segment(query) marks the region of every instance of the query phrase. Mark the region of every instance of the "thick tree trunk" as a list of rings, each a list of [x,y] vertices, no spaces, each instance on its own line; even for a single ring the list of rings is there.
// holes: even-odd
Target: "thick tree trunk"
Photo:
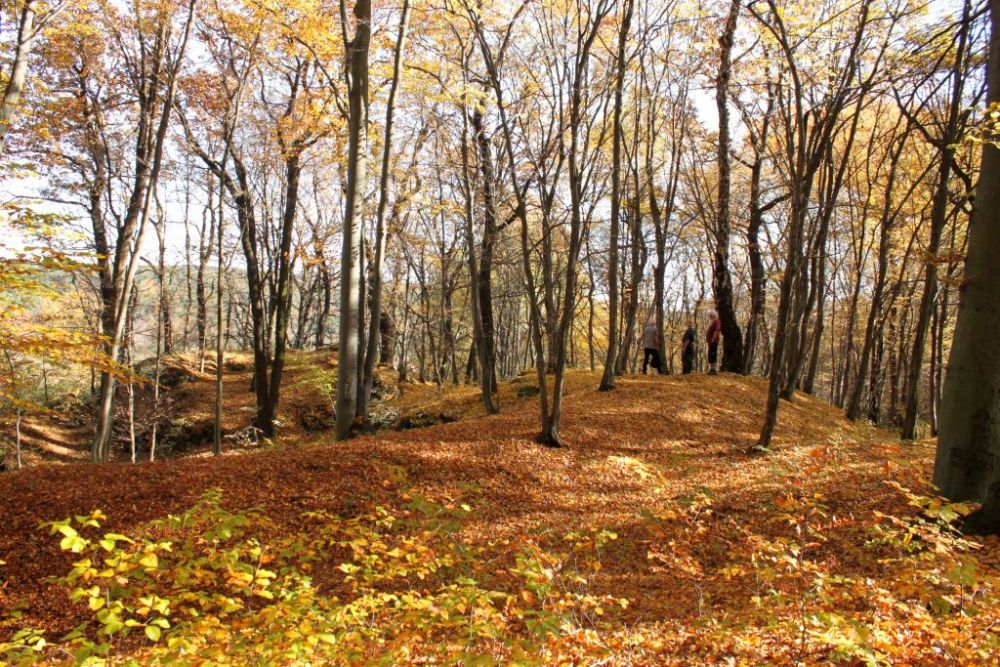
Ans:
[[[1000,320],[1000,271],[996,271],[996,260],[1000,250],[1000,151],[995,143],[1000,137],[992,136],[983,144],[981,167],[970,224],[965,274],[960,293],[958,313],[942,398],[934,481],[944,495],[954,500],[972,500],[984,502],[984,507],[967,522],[967,529],[986,532],[1000,532],[1000,346],[997,342],[997,324]],[[1000,102],[1000,3],[992,3],[988,74],[988,104]]]

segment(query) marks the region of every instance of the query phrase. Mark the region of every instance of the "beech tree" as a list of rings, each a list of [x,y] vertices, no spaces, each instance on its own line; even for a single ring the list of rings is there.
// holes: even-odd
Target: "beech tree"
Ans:
[[[348,58],[346,73],[348,83],[349,115],[348,125],[349,147],[347,166],[346,196],[341,255],[340,320],[336,409],[336,434],[338,439],[345,439],[351,436],[358,403],[358,377],[360,358],[360,342],[359,331],[363,325],[361,314],[362,301],[361,292],[362,231],[368,160],[368,144],[367,139],[369,91],[369,52],[371,36],[371,3],[367,0],[357,0],[354,7],[354,34],[348,39],[348,22],[345,0],[341,0],[340,5],[345,47]]]
[[[611,187],[608,275],[609,298],[608,303],[608,342],[603,375],[599,389],[605,391],[613,389],[617,360],[616,354],[618,333],[617,327],[618,305],[618,252],[622,189],[622,136],[623,92],[626,64],[626,46],[634,9],[634,0],[626,0],[620,25],[616,61],[616,68],[614,88],[613,137]]]
[[[742,0],[733,0],[720,37],[720,61],[716,83],[716,103],[719,119],[718,162],[718,199],[714,234],[713,265],[713,289],[723,337],[723,352],[721,370],[731,372],[741,372],[743,368],[743,334],[737,320],[729,264],[730,228],[730,187],[729,88],[733,42]]]
[[[967,528],[983,532],[1000,532],[1000,377],[1000,349],[986,341],[994,340],[1000,309],[996,296],[1000,287],[1000,274],[994,264],[1000,245],[1000,222],[996,216],[1000,206],[1000,146],[994,112],[1000,104],[1000,6],[990,4],[990,33],[986,99],[991,115],[982,143],[982,163],[974,200],[964,278],[960,292],[958,313],[942,398],[940,427],[933,481],[947,497],[956,500],[973,500],[984,504],[967,522]]]

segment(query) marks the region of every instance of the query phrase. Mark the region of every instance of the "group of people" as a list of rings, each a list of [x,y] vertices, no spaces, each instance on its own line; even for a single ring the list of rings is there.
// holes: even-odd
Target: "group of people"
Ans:
[[[657,370],[661,370],[663,361],[660,357],[660,331],[656,324],[655,319],[651,317],[648,321],[643,333],[644,355],[643,359],[642,372],[646,374],[650,366]],[[709,314],[709,324],[706,331],[705,338],[708,348],[709,375],[716,375],[718,371],[718,360],[719,346],[722,336],[721,322],[716,311],[712,310]],[[697,333],[693,325],[689,322],[681,340],[682,371],[684,375],[693,372],[695,358]]]

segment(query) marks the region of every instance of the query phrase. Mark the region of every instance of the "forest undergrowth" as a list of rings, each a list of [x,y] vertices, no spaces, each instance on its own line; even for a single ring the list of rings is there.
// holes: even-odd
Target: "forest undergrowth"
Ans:
[[[320,433],[256,453],[214,459],[191,457],[150,464],[44,465],[0,477],[0,664],[250,664],[909,665],[987,665],[1000,657],[997,538],[965,538],[954,527],[969,507],[944,503],[927,487],[934,443],[900,444],[891,433],[845,421],[836,409],[804,395],[783,408],[772,454],[747,457],[763,405],[765,380],[735,376],[625,377],[613,394],[595,392],[597,374],[570,372],[562,449],[544,449],[532,441],[536,425],[531,400],[517,400],[528,380],[503,387],[504,412],[404,431],[384,431],[339,444]],[[473,398],[459,392],[439,396],[426,413],[462,414]]]

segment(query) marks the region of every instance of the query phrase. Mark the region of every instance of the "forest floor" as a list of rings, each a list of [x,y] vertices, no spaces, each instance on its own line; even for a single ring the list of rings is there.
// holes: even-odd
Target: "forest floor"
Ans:
[[[42,628],[54,638],[92,619],[85,603],[67,603],[67,587],[45,579],[65,574],[79,556],[59,550],[59,540],[39,525],[99,508],[107,517],[101,529],[136,535],[149,521],[182,512],[216,488],[228,510],[259,509],[272,526],[258,538],[307,531],[308,518],[321,511],[337,517],[360,517],[378,507],[410,517],[414,498],[461,513],[460,528],[448,540],[477,549],[478,559],[500,568],[529,546],[550,554],[576,554],[587,539],[594,552],[585,568],[574,555],[540,570],[552,579],[558,570],[604,604],[578,602],[536,652],[539,664],[746,665],[770,664],[967,665],[1000,664],[1000,543],[994,538],[966,540],[947,528],[951,509],[928,496],[934,443],[900,444],[891,433],[846,421],[837,409],[805,395],[782,405],[772,454],[748,456],[758,432],[766,387],[765,380],[728,375],[623,377],[614,393],[597,393],[597,373],[569,371],[562,429],[568,447],[553,450],[536,445],[537,399],[531,395],[532,375],[502,386],[500,415],[485,416],[473,387],[446,390],[420,383],[386,391],[396,425],[404,416],[447,423],[404,430],[385,430],[336,444],[318,406],[335,370],[319,356],[303,355],[290,364],[282,411],[285,421],[281,443],[243,456],[205,457],[203,443],[187,450],[197,455],[134,465],[41,465],[0,476],[0,640],[20,627]],[[202,421],[212,413],[210,372],[174,385],[170,400],[202,411],[185,410],[187,423]],[[249,392],[232,392],[225,411],[227,433],[238,433],[248,422]],[[52,458],[77,458],[71,432],[48,436]],[[343,575],[328,571],[316,580],[334,590]],[[237,358],[227,370],[234,381],[246,371]],[[134,640],[113,646],[113,651],[142,651]],[[518,604],[546,606],[531,590]],[[510,643],[495,654],[510,657]]]
[[[284,370],[278,419],[279,435],[273,442],[263,442],[251,429],[256,399],[250,390],[252,375],[252,356],[244,353],[227,353],[223,369],[224,390],[222,415],[223,453],[228,455],[287,445],[301,445],[328,440],[334,425],[334,403],[336,387],[336,355],[328,350],[288,353]],[[214,424],[215,396],[215,362],[207,356],[202,364],[194,356],[165,356],[160,372],[161,393],[154,411],[152,382],[134,384],[134,423],[137,460],[148,460],[153,413],[159,414],[155,459],[210,455]],[[403,430],[486,415],[476,385],[440,385],[426,381],[398,382],[395,371],[380,367],[376,372],[373,430]],[[22,457],[25,467],[46,464],[87,462],[94,430],[93,405],[70,397],[58,411],[25,417],[21,425]],[[120,462],[131,460],[127,386],[119,383],[113,460]],[[532,381],[525,384],[524,376],[502,384],[500,395],[505,404],[537,404]],[[6,437],[0,439],[0,459],[8,469],[14,469],[13,423],[0,423]],[[143,377],[154,377],[151,360],[138,364]]]

